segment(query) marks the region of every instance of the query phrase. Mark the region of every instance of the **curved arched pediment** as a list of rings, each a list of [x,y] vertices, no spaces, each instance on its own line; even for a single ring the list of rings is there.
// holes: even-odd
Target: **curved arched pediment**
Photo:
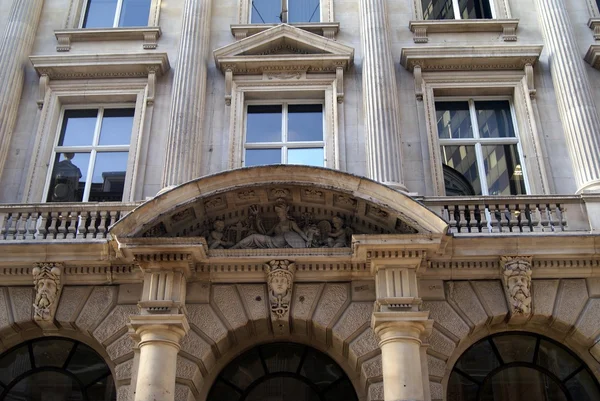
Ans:
[[[214,249],[231,248],[272,248],[301,247],[309,236],[313,241],[306,247],[347,247],[352,234],[445,234],[447,225],[444,221],[424,206],[403,194],[371,180],[330,169],[303,166],[277,165],[239,169],[201,178],[166,191],[135,209],[111,228],[111,233],[115,238],[136,237],[206,237],[209,246]]]

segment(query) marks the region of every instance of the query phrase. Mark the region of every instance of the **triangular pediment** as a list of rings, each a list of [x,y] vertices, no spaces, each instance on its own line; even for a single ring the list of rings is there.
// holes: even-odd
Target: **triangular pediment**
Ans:
[[[235,74],[258,74],[268,70],[285,68],[317,72],[335,72],[336,68],[341,67],[347,69],[353,62],[354,49],[338,42],[286,24],[282,24],[213,51],[216,64],[223,72],[230,70]]]

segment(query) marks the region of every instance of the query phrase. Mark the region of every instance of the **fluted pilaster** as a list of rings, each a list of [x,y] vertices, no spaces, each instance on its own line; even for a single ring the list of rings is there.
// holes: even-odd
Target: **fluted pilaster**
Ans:
[[[550,68],[556,94],[561,119],[567,142],[568,148],[572,162],[578,191],[589,190],[600,191],[600,118],[594,101],[589,79],[576,43],[573,29],[563,0],[536,0],[540,23],[543,30],[546,48],[549,52]]]
[[[202,132],[205,109],[208,44],[212,0],[185,0],[177,64],[175,70],[171,106],[168,138],[162,183],[164,187],[181,184],[199,176],[200,172],[200,166],[202,138]]]
[[[0,46],[0,176],[5,164],[12,135],[16,122],[17,114],[22,92],[25,68],[28,63],[28,57],[32,50],[33,44],[43,5],[43,0],[14,0],[10,12],[6,28]]]
[[[363,89],[363,102],[367,148],[367,169],[369,178],[373,179],[404,191],[402,172],[399,120],[398,110],[399,104],[394,65],[392,57],[385,4],[385,0],[360,0],[361,32],[361,41],[363,53],[362,69]]]

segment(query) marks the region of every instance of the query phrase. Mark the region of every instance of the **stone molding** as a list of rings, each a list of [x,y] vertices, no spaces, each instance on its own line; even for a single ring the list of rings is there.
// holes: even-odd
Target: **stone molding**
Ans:
[[[600,69],[600,45],[594,44],[592,44],[588,50],[584,58],[586,62],[590,64],[593,68],[598,69]]]
[[[310,32],[329,39],[335,39],[335,37],[339,31],[340,25],[338,22],[323,22],[319,23],[291,23],[290,26]],[[279,24],[231,24],[231,32],[237,41],[269,29],[278,25]]]
[[[588,23],[588,27],[593,30],[593,36],[596,41],[600,40],[600,17],[594,17],[589,19]]]
[[[113,41],[143,41],[142,47],[145,51],[158,48],[158,40],[162,34],[161,27],[147,27],[108,28],[90,28],[68,29],[55,30],[54,32],[57,42],[56,50],[59,52],[66,52],[71,50],[71,44],[74,42]]]
[[[334,13],[334,8],[333,6],[334,0],[319,0],[320,4],[320,23],[324,24],[329,23],[335,22]],[[237,24],[250,24],[251,14],[252,0],[239,0],[238,3],[238,11],[237,15],[238,19]],[[264,25],[262,24],[255,24],[258,25]]]
[[[478,20],[474,19],[464,19],[460,20],[414,20],[409,22],[409,28],[413,34],[413,41],[416,43],[429,43],[428,33],[459,33],[502,32],[502,41],[509,42],[517,41],[516,31],[518,27],[519,19],[482,19]]]

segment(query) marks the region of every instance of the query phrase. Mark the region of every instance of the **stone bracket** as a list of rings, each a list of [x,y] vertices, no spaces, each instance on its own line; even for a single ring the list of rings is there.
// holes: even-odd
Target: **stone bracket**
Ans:
[[[526,85],[531,99],[535,98],[536,94],[536,92],[534,80],[534,73],[533,66],[530,64],[526,64],[524,68],[525,75],[526,79]]]
[[[231,68],[227,68],[225,72],[225,104],[228,106],[232,105],[231,104],[232,97],[233,77],[233,72]]]
[[[336,68],[336,79],[337,97],[337,101],[339,104],[343,103],[344,97],[343,73],[343,66],[338,65]]]
[[[271,322],[274,335],[290,335],[290,312],[295,272],[296,268],[294,263],[287,260],[273,260],[265,264],[266,279],[268,286]]]
[[[35,297],[33,306],[34,312],[34,321],[43,329],[56,330],[55,315],[62,290],[62,274],[64,266],[62,263],[54,262],[35,263],[32,271],[35,290]]]
[[[48,89],[50,80],[49,76],[46,74],[42,74],[39,80],[38,99],[36,102],[38,106],[39,109],[42,109],[45,99],[46,93]]]

